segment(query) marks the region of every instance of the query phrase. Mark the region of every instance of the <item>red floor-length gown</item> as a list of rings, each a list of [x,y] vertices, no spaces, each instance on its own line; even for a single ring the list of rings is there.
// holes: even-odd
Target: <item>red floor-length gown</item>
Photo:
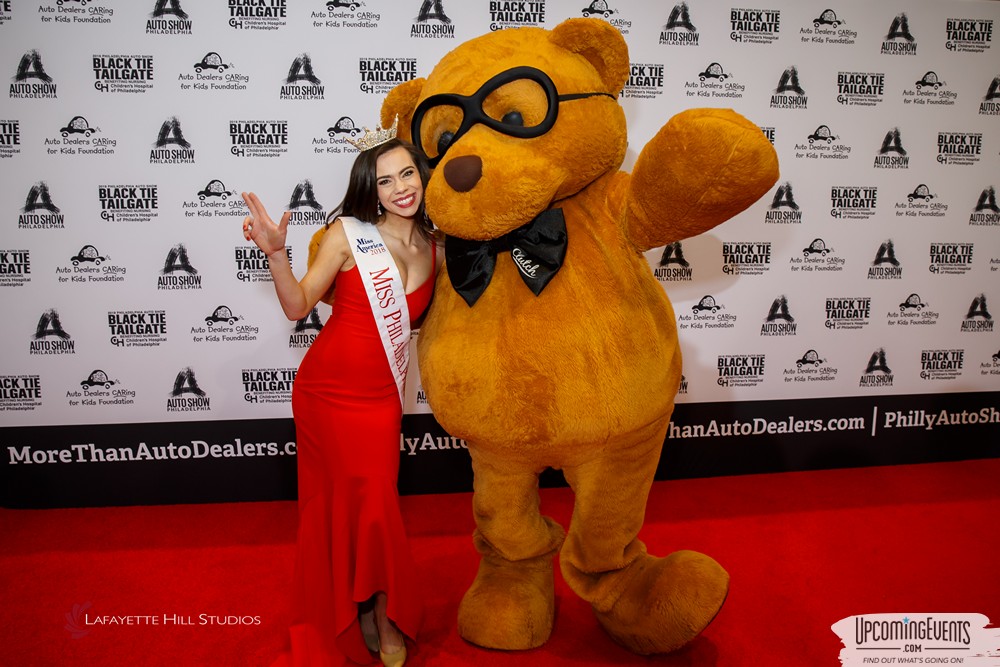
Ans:
[[[302,361],[294,383],[292,402],[297,438],[299,528],[294,580],[291,655],[282,656],[277,664],[311,667],[375,662],[363,640],[357,617],[357,605],[379,591],[388,593],[388,616],[406,636],[414,639],[422,621],[422,596],[400,512],[397,486],[401,415],[400,400],[358,269],[338,273],[331,316]],[[434,275],[406,298],[412,323],[426,308],[432,295]]]

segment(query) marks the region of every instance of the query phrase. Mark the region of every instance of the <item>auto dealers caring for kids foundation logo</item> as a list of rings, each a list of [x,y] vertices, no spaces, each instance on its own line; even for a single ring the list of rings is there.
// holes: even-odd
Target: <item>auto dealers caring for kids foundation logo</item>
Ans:
[[[985,667],[996,665],[1000,656],[1000,628],[992,628],[988,617],[982,614],[962,613],[885,613],[849,617],[837,622],[831,629],[841,640],[844,646],[839,655],[843,667],[851,667],[869,664],[959,664]]]

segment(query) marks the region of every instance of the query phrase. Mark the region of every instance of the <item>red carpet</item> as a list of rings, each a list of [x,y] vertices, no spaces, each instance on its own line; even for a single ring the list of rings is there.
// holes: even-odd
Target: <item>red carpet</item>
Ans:
[[[1000,625],[1000,459],[965,462],[659,482],[653,487],[642,537],[653,554],[688,548],[706,552],[721,562],[733,576],[730,597],[718,618],[700,638],[678,653],[648,659],[631,655],[606,638],[587,607],[557,579],[557,618],[553,637],[542,649],[517,654],[486,651],[464,643],[455,630],[456,606],[475,571],[469,494],[404,497],[403,504],[428,600],[425,629],[408,665],[507,665],[836,666],[841,643],[829,626],[841,619],[856,614],[978,612]],[[18,666],[93,665],[266,666],[285,643],[296,514],[293,502],[212,505],[28,511],[0,510],[0,664]],[[543,509],[565,525],[573,497],[568,489],[543,490]],[[84,613],[90,619],[113,616],[149,617],[133,625],[84,625]],[[213,624],[213,615],[237,624]]]

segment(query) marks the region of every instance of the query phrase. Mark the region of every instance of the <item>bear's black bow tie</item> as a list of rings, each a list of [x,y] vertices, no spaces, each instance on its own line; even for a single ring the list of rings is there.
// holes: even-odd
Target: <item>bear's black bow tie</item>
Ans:
[[[485,241],[471,241],[451,236],[447,236],[445,248],[448,273],[453,287],[471,308],[490,283],[495,268],[497,253],[510,251],[522,279],[535,295],[539,295],[562,265],[567,249],[567,232],[563,212],[558,208],[545,211],[527,224],[496,239]]]

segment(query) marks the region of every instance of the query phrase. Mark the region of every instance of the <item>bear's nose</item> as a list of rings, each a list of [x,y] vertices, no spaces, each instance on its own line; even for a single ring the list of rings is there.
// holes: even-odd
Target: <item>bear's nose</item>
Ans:
[[[447,163],[444,168],[445,180],[452,189],[458,192],[466,192],[472,189],[482,177],[482,159],[475,155],[467,155],[455,158]]]

